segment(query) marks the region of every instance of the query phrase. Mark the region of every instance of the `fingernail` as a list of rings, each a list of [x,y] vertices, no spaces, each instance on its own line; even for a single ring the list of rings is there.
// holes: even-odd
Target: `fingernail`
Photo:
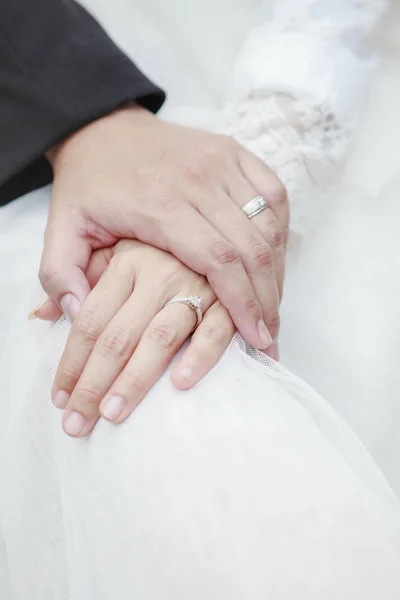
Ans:
[[[273,344],[273,340],[263,320],[258,321],[258,330],[260,339],[263,345],[263,348],[267,348],[271,346]]]
[[[85,420],[83,416],[79,413],[74,411],[69,414],[64,423],[64,429],[66,433],[72,436],[78,436],[83,431],[85,424]]]
[[[37,312],[48,302],[48,298],[47,298],[44,300],[38,305],[28,314],[28,318],[29,320],[33,320],[37,318]]]
[[[101,412],[102,416],[108,420],[112,421],[118,418],[124,409],[125,403],[124,399],[120,396],[116,395],[112,395],[106,402],[103,409],[101,407]]]
[[[188,381],[191,379],[193,370],[189,367],[185,367],[181,369],[179,373],[180,378],[186,381]]]
[[[65,409],[68,403],[70,396],[68,393],[62,390],[59,390],[56,394],[53,401],[54,406],[60,409]]]
[[[60,305],[62,309],[64,314],[70,322],[73,322],[80,310],[80,303],[77,299],[73,294],[68,293],[62,297],[60,301]]]

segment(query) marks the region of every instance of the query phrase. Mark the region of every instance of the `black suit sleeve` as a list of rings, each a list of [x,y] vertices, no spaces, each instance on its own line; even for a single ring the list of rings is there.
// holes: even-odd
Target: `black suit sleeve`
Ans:
[[[160,108],[165,97],[162,91],[150,82],[111,40],[97,22],[78,4],[71,0],[0,0],[0,205],[52,180],[52,171],[43,153],[78,128],[130,101],[135,101],[154,112]]]

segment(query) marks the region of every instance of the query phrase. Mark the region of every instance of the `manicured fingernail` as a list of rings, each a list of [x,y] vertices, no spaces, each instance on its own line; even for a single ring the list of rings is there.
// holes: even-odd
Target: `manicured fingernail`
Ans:
[[[83,431],[85,424],[85,420],[83,416],[79,413],[74,411],[69,414],[64,423],[64,429],[66,433],[72,436],[78,436]]]
[[[60,305],[62,309],[64,314],[70,322],[73,322],[80,310],[80,303],[75,296],[69,293],[63,296],[60,301]]]
[[[263,348],[267,348],[271,346],[273,344],[273,340],[263,320],[258,321],[258,330],[260,339],[262,344],[263,344]]]
[[[54,398],[53,403],[57,408],[61,409],[65,409],[68,403],[70,396],[68,393],[62,390],[59,390],[56,394]]]
[[[48,302],[48,298],[47,298],[44,300],[38,305],[28,314],[28,318],[29,320],[33,320],[37,318],[37,312]]]
[[[118,418],[124,409],[125,403],[124,399],[120,396],[116,395],[112,395],[106,402],[103,408],[101,408],[101,412],[102,416],[108,420],[112,421]]]

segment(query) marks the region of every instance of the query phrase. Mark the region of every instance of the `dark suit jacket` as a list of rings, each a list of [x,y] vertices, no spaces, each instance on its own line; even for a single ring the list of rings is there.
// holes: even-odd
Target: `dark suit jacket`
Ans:
[[[33,189],[49,183],[52,178],[51,168],[43,153],[78,128],[129,101],[135,101],[154,112],[160,108],[165,97],[163,92],[149,81],[115,45],[96,21],[79,5],[72,0],[0,0],[0,204],[4,204]]]

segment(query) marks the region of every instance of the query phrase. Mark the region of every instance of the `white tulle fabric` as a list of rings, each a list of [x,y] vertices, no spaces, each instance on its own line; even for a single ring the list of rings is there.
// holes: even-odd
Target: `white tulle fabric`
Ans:
[[[40,191],[0,211],[0,249],[1,321],[0,370],[3,382],[0,429],[0,597],[5,600],[161,600],[297,600],[302,597],[311,600],[397,600],[400,596],[400,505],[377,468],[352,431],[321,397],[282,367],[245,345],[238,334],[215,369],[193,391],[181,393],[174,389],[166,372],[126,424],[116,427],[101,421],[89,439],[71,440],[61,432],[60,413],[50,405],[49,396],[55,369],[70,327],[63,320],[52,327],[22,319],[37,298],[37,284],[31,283],[40,251],[48,191]],[[288,186],[299,232],[307,229],[310,193],[317,202],[343,157],[354,117],[352,95],[361,89],[372,62],[367,41],[385,4],[377,1],[284,1],[269,9],[267,23],[253,32],[239,57],[232,95],[218,117],[218,128],[234,135],[276,168]],[[14,239],[24,240],[19,249],[12,248]],[[354,59],[338,68],[344,55]],[[4,268],[12,259],[12,277]]]

